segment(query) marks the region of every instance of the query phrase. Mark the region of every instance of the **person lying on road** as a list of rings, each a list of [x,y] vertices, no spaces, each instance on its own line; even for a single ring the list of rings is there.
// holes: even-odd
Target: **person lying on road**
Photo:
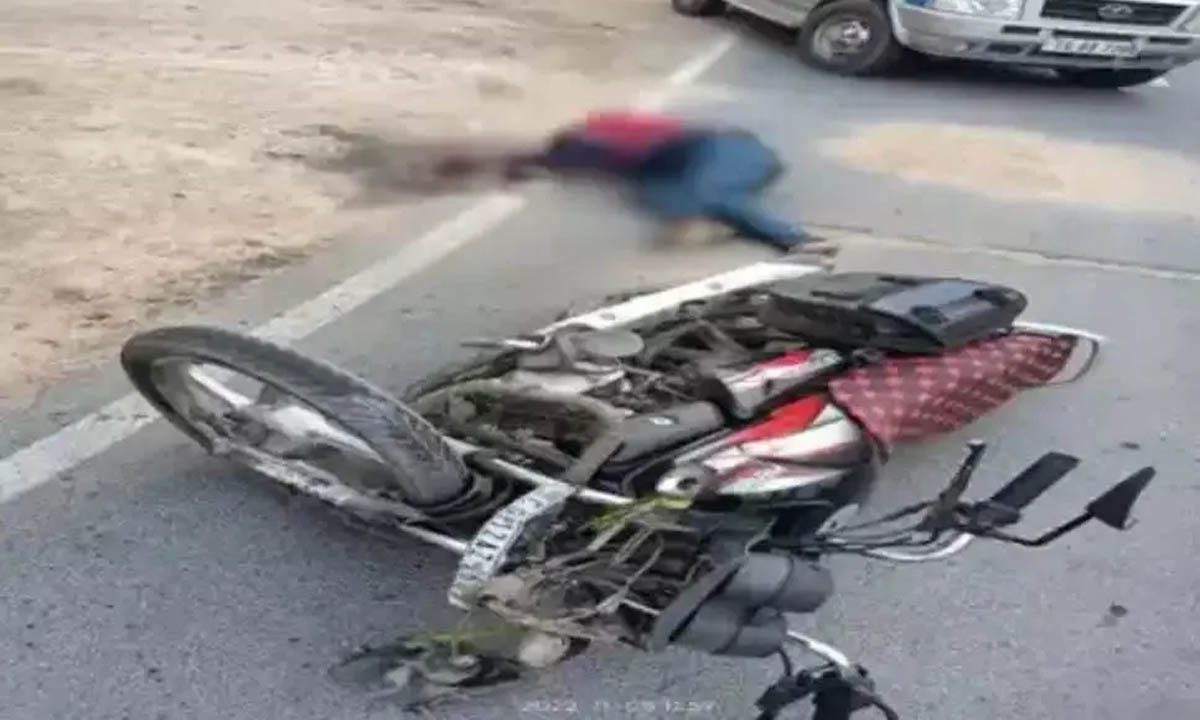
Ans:
[[[836,247],[765,211],[758,205],[756,195],[780,175],[784,167],[776,154],[752,133],[740,129],[702,126],[664,115],[621,111],[592,113],[581,122],[556,132],[544,147],[532,152],[518,152],[501,159],[504,175],[510,180],[523,180],[541,173],[599,175],[627,183],[639,208],[669,223],[673,235],[681,235],[698,220],[713,221],[743,236],[781,249],[829,256],[836,253]],[[450,158],[441,169],[447,174],[476,172],[479,158]]]

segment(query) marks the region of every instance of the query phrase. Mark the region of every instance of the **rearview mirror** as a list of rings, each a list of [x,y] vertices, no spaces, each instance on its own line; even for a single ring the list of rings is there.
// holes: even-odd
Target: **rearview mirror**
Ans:
[[[1156,473],[1153,467],[1145,467],[1114,486],[1087,505],[1086,514],[1115,529],[1122,530],[1129,526],[1131,510],[1135,502]]]

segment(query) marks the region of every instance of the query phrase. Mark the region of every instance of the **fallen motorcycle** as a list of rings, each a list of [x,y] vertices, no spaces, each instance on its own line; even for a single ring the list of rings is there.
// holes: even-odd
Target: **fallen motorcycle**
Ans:
[[[832,578],[820,560],[838,552],[903,563],[945,559],[980,537],[1036,548],[1094,519],[1124,530],[1134,502],[1155,474],[1148,466],[1119,482],[1065,524],[1032,539],[1010,532],[1022,510],[1075,468],[1079,459],[1051,451],[983,502],[964,499],[986,446],[973,441],[960,468],[938,496],[865,521],[860,512],[895,445],[961,427],[1027,388],[1073,382],[1092,368],[1103,339],[1085,331],[1018,321],[1027,299],[1012,288],[966,280],[827,271],[787,260],[755,264],[678,287],[617,297],[525,336],[472,342],[482,354],[416,383],[400,400],[337,368],[237,333],[205,327],[168,327],[132,337],[122,349],[122,363],[133,384],[165,417],[207,449],[341,509],[371,529],[416,537],[462,556],[448,593],[451,604],[516,631],[513,643],[489,648],[486,630],[419,636],[351,658],[340,670],[412,709],[476,693],[573,656],[595,640],[655,651],[673,644],[716,655],[783,658],[784,674],[758,698],[759,718],[772,718],[790,704],[809,697],[817,720],[841,720],[870,705],[895,718],[863,669],[834,647],[789,628],[784,613],[814,612],[832,593]],[[793,646],[817,654],[825,663],[796,671],[787,652]]]

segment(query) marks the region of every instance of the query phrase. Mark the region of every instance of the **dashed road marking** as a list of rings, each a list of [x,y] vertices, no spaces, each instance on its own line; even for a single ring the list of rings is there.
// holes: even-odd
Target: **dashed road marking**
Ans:
[[[528,204],[524,196],[498,193],[486,196],[474,205],[403,246],[398,252],[305,302],[286,311],[254,330],[253,334],[264,339],[285,343],[295,341],[342,317],[487,233]],[[114,446],[156,420],[159,415],[138,394],[127,395],[0,460],[0,503],[7,502]],[[643,109],[664,108],[735,46],[737,37],[726,33],[709,46],[677,68],[658,87],[642,95],[634,105]]]

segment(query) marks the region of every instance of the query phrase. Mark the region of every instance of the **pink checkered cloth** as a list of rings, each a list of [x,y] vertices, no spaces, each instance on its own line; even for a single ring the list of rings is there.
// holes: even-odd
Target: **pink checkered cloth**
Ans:
[[[1021,389],[1043,385],[1060,373],[1070,358],[1076,342],[1074,338],[1015,333],[997,338],[979,341],[943,354],[928,356],[892,356],[878,363],[854,369],[830,382],[829,389],[834,400],[886,447],[902,441],[909,441],[958,429],[1007,401]]]

